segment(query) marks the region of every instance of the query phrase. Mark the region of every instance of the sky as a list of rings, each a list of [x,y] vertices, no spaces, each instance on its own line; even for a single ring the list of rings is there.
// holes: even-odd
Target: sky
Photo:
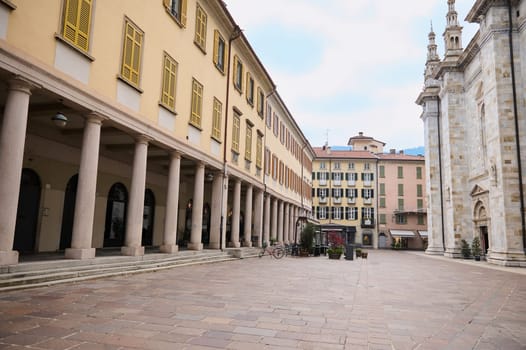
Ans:
[[[360,132],[386,143],[386,149],[406,149],[425,145],[423,123],[420,117],[422,108],[414,103],[422,88],[429,33],[432,22],[440,57],[444,54],[443,35],[448,7],[446,0],[266,0],[261,7],[259,1],[249,0],[225,0],[228,9],[244,33],[276,85],[278,92],[312,146],[317,147],[324,145],[328,140],[328,145],[347,145],[349,137],[356,136]],[[463,21],[476,0],[457,0],[455,5],[460,24],[464,27],[462,42],[464,49],[479,27]]]

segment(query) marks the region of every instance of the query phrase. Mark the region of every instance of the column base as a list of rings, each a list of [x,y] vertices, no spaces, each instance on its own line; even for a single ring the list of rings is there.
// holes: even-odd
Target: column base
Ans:
[[[165,245],[161,245],[160,248],[161,253],[164,253],[173,254],[178,252],[178,245],[176,244],[163,244]]]
[[[252,243],[251,241],[245,242],[247,241],[243,242],[243,247],[252,247]]]
[[[187,248],[190,250],[195,250],[199,251],[203,250],[203,244],[201,242],[197,243],[190,243],[192,242],[188,243]]]
[[[486,257],[487,262],[492,264],[509,267],[526,267],[526,257],[523,251],[518,251],[501,253],[497,252],[489,251]]]
[[[229,248],[240,248],[241,246],[239,242],[229,242],[228,245]]]
[[[82,260],[91,259],[95,258],[95,254],[96,250],[95,248],[87,248],[83,249],[73,248],[66,248],[65,253],[65,258],[69,259],[73,259]]]
[[[127,256],[143,256],[144,254],[144,247],[140,246],[141,247],[130,247],[125,246],[121,247],[121,254]]]
[[[220,248],[220,243],[218,242],[210,242],[208,245],[209,249],[220,249],[221,247]]]
[[[0,251],[0,266],[15,265],[19,264],[18,263],[18,259],[19,255],[18,251]]]
[[[433,255],[439,255],[443,256],[444,255],[444,251],[442,247],[428,247],[425,252],[426,254]]]

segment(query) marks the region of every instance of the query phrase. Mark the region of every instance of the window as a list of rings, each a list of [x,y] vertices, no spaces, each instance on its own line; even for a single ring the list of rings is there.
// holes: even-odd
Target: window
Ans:
[[[384,208],[386,207],[385,198],[386,197],[380,197],[379,202],[379,206],[380,208]]]
[[[379,186],[380,195],[383,196],[385,195],[385,183],[380,183]]]
[[[350,162],[348,164],[348,169],[350,170],[354,170],[355,166],[354,163]]]
[[[253,106],[254,102],[254,80],[249,72],[247,72],[246,77],[246,99],[248,103],[252,106]]]
[[[233,117],[232,141],[232,143],[231,149],[236,153],[239,154],[239,150],[240,132],[240,117],[236,112]]]
[[[362,173],[362,181],[370,182],[374,180],[374,173]]]
[[[327,207],[317,207],[318,215],[318,219],[323,219],[321,220],[327,219]]]
[[[163,80],[161,95],[161,104],[165,107],[172,111],[175,111],[175,92],[177,72],[177,62],[171,58],[168,54],[164,53],[163,62],[163,73],[162,82]]]
[[[396,223],[399,224],[407,224],[407,216],[403,214],[397,214],[396,217]]]
[[[201,127],[202,110],[203,96],[203,87],[197,80],[193,79],[192,82],[192,90],[191,109],[190,124],[200,129]]]
[[[91,17],[93,1],[91,0],[66,0],[65,3],[63,17],[63,30],[62,35],[65,40],[84,52],[88,52],[89,46],[89,38],[91,23]]]
[[[417,209],[423,209],[423,200],[421,199],[417,199]]]
[[[423,188],[421,184],[417,184],[417,197],[422,197],[423,195],[423,190],[422,190]]]
[[[379,214],[379,223],[382,224],[386,224],[386,214]]]
[[[281,144],[285,144],[285,125],[284,123],[280,121],[280,140]]]
[[[270,175],[271,173],[271,153],[269,149],[267,148],[265,148],[265,160],[264,158],[265,164],[265,173],[266,175]]]
[[[422,179],[422,167],[417,167],[416,170],[416,178],[418,179]]]
[[[337,181],[341,181],[343,176],[343,174],[339,172],[336,172],[332,173],[332,180]]]
[[[278,175],[278,161],[277,156],[273,154],[272,157],[272,177],[275,181],[277,179]]]
[[[184,27],[186,24],[187,0],[163,0],[166,8],[169,13],[177,20],[178,24]]]
[[[338,170],[339,168],[340,170],[340,162],[335,162],[334,165],[334,169]]]
[[[318,193],[318,197],[322,198],[326,198],[328,194],[328,189],[324,188],[320,188],[322,189],[317,189]]]
[[[398,178],[403,178],[403,168],[402,166],[398,166]]]
[[[234,75],[233,79],[234,87],[241,93],[242,93],[243,85],[243,64],[238,57],[239,56],[234,56],[234,69],[233,73]]]
[[[207,15],[206,13],[199,4],[197,4],[196,11],[196,19],[195,34],[194,41],[201,50],[206,51],[206,42],[207,20]]]
[[[364,166],[364,170],[370,170],[370,164],[369,163],[365,163]]]
[[[362,214],[362,218],[365,219],[372,219],[374,216],[374,208],[368,207],[363,207],[361,208]]]
[[[358,218],[358,208],[356,207],[346,207],[346,220],[357,220]]]
[[[318,180],[325,181],[327,181],[329,176],[328,177],[329,173],[327,172],[318,172],[319,176]]]
[[[402,184],[398,184],[398,196],[403,196],[404,194],[404,185]]]
[[[349,181],[357,181],[357,173],[346,173],[346,180]]]
[[[261,133],[258,129],[257,133],[256,152],[256,167],[260,169],[261,169],[262,165],[263,143],[263,133]]]
[[[358,189],[346,189],[346,197],[349,198],[357,198],[358,196]]]
[[[372,189],[362,189],[362,198],[368,199],[370,198],[374,198],[374,190]]]
[[[272,126],[272,109],[271,105],[267,103],[266,121],[266,125],[269,130]]]
[[[341,220],[342,218],[342,208],[340,207],[332,207],[332,218],[336,220]]]
[[[276,137],[278,137],[279,131],[279,117],[275,112],[273,115],[273,132]]]
[[[326,163],[324,162],[320,162],[320,167],[318,168],[322,169],[326,169]]]
[[[222,103],[216,98],[214,98],[213,105],[213,119],[212,132],[212,136],[216,141],[221,142],[221,134],[222,112]]]
[[[265,97],[263,92],[261,88],[258,87],[257,92],[257,112],[260,117],[263,118],[264,112]]]
[[[417,224],[420,225],[425,225],[425,222],[424,215],[420,214],[417,217]]]
[[[121,77],[126,81],[136,87],[139,87],[140,70],[141,60],[141,53],[143,42],[143,37],[144,33],[127,18],[125,21],[125,29],[123,47],[123,54],[121,66]]]
[[[343,189],[339,188],[335,189],[332,189],[332,196],[335,198],[341,198],[343,195]]]
[[[385,166],[381,165],[379,167],[379,177],[381,178],[385,178]]]
[[[398,201],[398,210],[403,211],[404,209],[404,200],[403,198],[399,198]]]
[[[252,125],[250,124],[248,120],[247,121],[246,126],[245,145],[245,158],[248,162],[252,160]]]
[[[219,71],[223,73],[225,72],[226,50],[226,46],[225,39],[223,38],[218,30],[214,30],[214,49],[213,60],[214,64]]]

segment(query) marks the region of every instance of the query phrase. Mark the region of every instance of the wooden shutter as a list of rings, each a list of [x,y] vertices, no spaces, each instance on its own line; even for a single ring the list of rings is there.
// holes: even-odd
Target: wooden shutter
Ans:
[[[166,9],[170,9],[171,4],[171,0],[163,0],[163,5],[164,5]]]
[[[187,15],[187,0],[181,0],[181,12],[180,16],[181,24],[185,27],[186,27]]]

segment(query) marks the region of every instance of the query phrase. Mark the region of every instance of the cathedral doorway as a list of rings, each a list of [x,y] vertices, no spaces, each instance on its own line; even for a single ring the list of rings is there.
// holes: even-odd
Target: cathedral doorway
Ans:
[[[481,246],[483,250],[483,254],[486,255],[488,251],[489,247],[488,231],[488,227],[486,226],[480,226],[479,228],[480,232]]]
[[[485,204],[480,200],[476,202],[474,209],[474,217],[475,231],[479,238],[481,242],[482,254],[486,255],[488,251],[490,246],[489,237],[489,229],[488,231],[489,224],[489,220],[490,220],[487,216],[487,212]]]

